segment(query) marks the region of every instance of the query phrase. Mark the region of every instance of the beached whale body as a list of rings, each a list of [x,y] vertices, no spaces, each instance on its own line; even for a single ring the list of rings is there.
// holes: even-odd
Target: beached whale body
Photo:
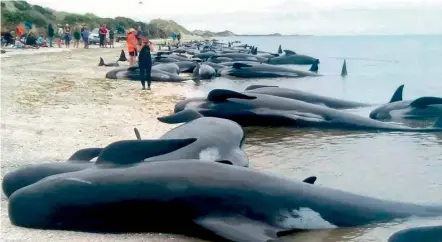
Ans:
[[[410,119],[420,119],[440,117],[442,116],[442,97],[423,97],[412,100],[403,100],[403,91],[404,85],[401,85],[396,91],[391,99],[389,103],[380,106],[373,110],[370,114],[370,118],[379,120]]]
[[[192,98],[177,103],[175,107],[175,112],[185,109],[193,109],[206,116],[224,118],[232,120],[244,126],[278,126],[301,127],[314,127],[324,129],[341,129],[364,130],[389,131],[420,132],[442,132],[442,119],[438,119],[433,127],[425,128],[413,128],[391,123],[382,122],[343,111],[292,99],[269,95],[256,93],[239,93],[234,91],[222,89],[214,89],[208,95],[206,99],[202,98]]]
[[[252,169],[229,165],[224,162],[202,162],[198,160],[173,160],[166,162],[138,163],[122,167],[103,169],[90,169],[51,176],[17,191],[10,197],[8,212],[10,220],[14,225],[31,228],[121,232],[132,231],[151,231],[151,225],[160,231],[168,232],[177,228],[189,228],[189,224],[195,224],[227,240],[246,242],[265,242],[276,239],[285,233],[302,230],[366,225],[376,222],[386,222],[397,218],[438,216],[442,214],[442,206],[428,206],[388,201],[349,193],[286,178]],[[317,222],[308,223],[313,216]]]
[[[420,227],[405,229],[395,233],[389,238],[388,242],[421,242],[419,241],[425,242],[442,242],[442,226],[428,226],[426,227]]]
[[[111,79],[121,79],[139,81],[141,80],[140,74],[138,66],[117,68],[108,72],[106,75],[106,78]],[[182,77],[177,74],[170,73],[156,68],[153,65],[151,75],[152,81],[163,82],[181,82],[189,80],[191,80],[183,77]]]
[[[299,55],[292,51],[286,50],[284,50],[285,54],[277,57],[275,57],[268,59],[267,63],[275,65],[293,64],[296,65],[307,65],[318,64],[320,63],[319,59],[304,55]]]
[[[354,108],[363,107],[373,106],[374,104],[363,103],[350,101],[329,97],[323,96],[294,89],[283,88],[276,86],[253,85],[246,88],[245,91],[247,93],[257,93],[270,95],[293,99],[302,101],[314,104],[326,106],[330,108],[341,109],[350,109]]]
[[[2,188],[4,193],[8,197],[16,191],[24,187],[34,183],[49,176],[92,168],[107,167],[111,162],[115,165],[121,165],[121,160],[135,162],[140,162],[148,158],[173,152],[196,141],[195,137],[190,139],[173,139],[151,140],[131,140],[114,142],[104,148],[96,148],[85,149],[78,151],[66,162],[55,162],[29,165],[18,169],[5,175],[2,182]],[[96,162],[90,162],[94,157],[98,157]],[[85,159],[86,156],[93,157],[89,160]],[[94,156],[95,152],[99,152],[99,155]],[[97,151],[91,152],[92,149]],[[84,154],[89,153],[89,155]]]
[[[169,131],[158,139],[172,139],[197,138],[197,141],[189,145],[175,151],[159,156],[152,157],[145,160],[148,161],[170,160],[177,159],[197,159],[213,161],[227,160],[234,165],[243,166],[247,167],[249,162],[246,154],[241,148],[245,139],[244,131],[240,125],[230,120],[210,117],[205,117],[193,110],[184,110],[182,112],[168,116],[157,118],[162,122],[172,124],[185,123]]]
[[[268,78],[289,77],[296,78],[310,76],[320,76],[317,74],[312,72],[297,70],[291,68],[271,65],[267,64],[253,63],[245,63],[237,62],[232,64],[232,67],[221,70],[219,74],[222,76],[231,76],[241,78]]]
[[[197,63],[196,66],[193,71],[193,76],[198,80],[207,80],[216,77],[216,70],[212,67],[209,65],[204,64],[206,63],[200,63],[202,64]]]
[[[176,64],[177,62],[173,63],[157,63],[153,64],[153,67],[156,67],[154,68],[160,70],[173,74],[179,74],[180,72],[180,67]]]

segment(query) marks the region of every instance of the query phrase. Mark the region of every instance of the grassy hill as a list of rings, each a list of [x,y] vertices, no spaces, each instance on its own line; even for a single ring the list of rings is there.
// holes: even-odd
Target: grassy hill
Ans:
[[[199,30],[196,30],[191,32],[195,35],[206,37],[225,37],[234,36],[236,35],[232,32],[227,30],[225,31],[219,32],[215,32]]]
[[[191,32],[172,20],[154,19],[148,23],[136,21],[132,19],[124,17],[108,18],[101,18],[91,13],[83,14],[77,14],[65,12],[59,12],[49,8],[30,4],[25,1],[1,1],[1,25],[2,29],[7,28],[14,31],[17,25],[26,21],[32,22],[34,31],[38,33],[45,33],[46,30],[49,23],[56,24],[64,24],[69,23],[71,26],[79,24],[87,24],[90,29],[96,28],[103,24],[105,24],[115,30],[117,25],[121,25],[127,29],[132,27],[136,28],[139,24],[143,30],[148,30],[150,38],[168,38],[174,33],[180,33],[184,35],[195,35],[203,37],[230,36],[234,34],[229,31],[215,33],[208,31],[197,31]]]

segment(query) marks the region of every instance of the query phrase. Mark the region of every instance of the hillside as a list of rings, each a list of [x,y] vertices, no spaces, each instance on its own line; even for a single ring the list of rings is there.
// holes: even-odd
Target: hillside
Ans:
[[[237,36],[232,32],[227,30],[225,31],[219,32],[215,32],[199,30],[195,30],[191,32],[195,35],[206,37],[222,37]]]
[[[229,31],[226,31],[218,33],[214,33],[209,31],[201,31],[202,35],[197,32],[191,32],[172,20],[154,19],[148,23],[136,21],[132,19],[124,17],[108,18],[101,18],[91,13],[83,14],[79,14],[56,11],[49,8],[30,4],[25,1],[1,1],[1,25],[2,29],[7,28],[13,31],[17,25],[26,21],[32,22],[33,26],[33,31],[38,32],[45,32],[49,23],[56,24],[64,24],[69,23],[70,25],[85,24],[89,25],[89,29],[98,28],[101,24],[105,24],[115,30],[116,26],[120,25],[127,29],[131,27],[136,27],[139,25],[145,30],[149,32],[150,38],[168,38],[174,33],[180,33],[184,35],[197,35],[203,37],[230,36],[234,34]]]

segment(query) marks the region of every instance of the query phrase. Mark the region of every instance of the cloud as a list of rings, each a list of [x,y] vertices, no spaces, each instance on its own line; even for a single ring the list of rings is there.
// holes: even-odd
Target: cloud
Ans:
[[[184,1],[180,0],[170,0],[165,3],[161,1],[149,1],[145,0],[143,5],[138,4],[139,0],[108,0],[104,5],[102,1],[79,0],[75,1],[30,0],[29,3],[47,6],[57,10],[76,12],[80,13],[91,12],[99,16],[107,17],[124,16],[144,21],[148,21],[155,18],[172,19],[190,30],[203,29],[215,31],[229,30],[241,34],[252,34],[269,33],[326,35],[335,34],[442,34],[442,24],[435,23],[442,23],[442,1],[438,0],[298,0],[213,0],[209,1],[203,0]]]

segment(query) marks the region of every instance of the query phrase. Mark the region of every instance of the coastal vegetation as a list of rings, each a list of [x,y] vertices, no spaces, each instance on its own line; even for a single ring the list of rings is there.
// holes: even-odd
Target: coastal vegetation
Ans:
[[[126,29],[139,26],[148,31],[151,38],[168,38],[174,33],[180,33],[189,36],[214,37],[219,37],[234,36],[235,34],[230,31],[216,32],[198,30],[190,31],[172,20],[154,19],[147,23],[124,17],[106,18],[99,17],[92,13],[80,14],[58,11],[45,7],[37,5],[32,5],[25,1],[1,1],[1,23],[2,31],[5,29],[14,30],[17,25],[26,21],[31,22],[33,31],[39,33],[45,32],[49,23],[56,24],[63,24],[78,25],[87,24],[90,29],[96,28],[103,24],[115,28],[119,25]]]

